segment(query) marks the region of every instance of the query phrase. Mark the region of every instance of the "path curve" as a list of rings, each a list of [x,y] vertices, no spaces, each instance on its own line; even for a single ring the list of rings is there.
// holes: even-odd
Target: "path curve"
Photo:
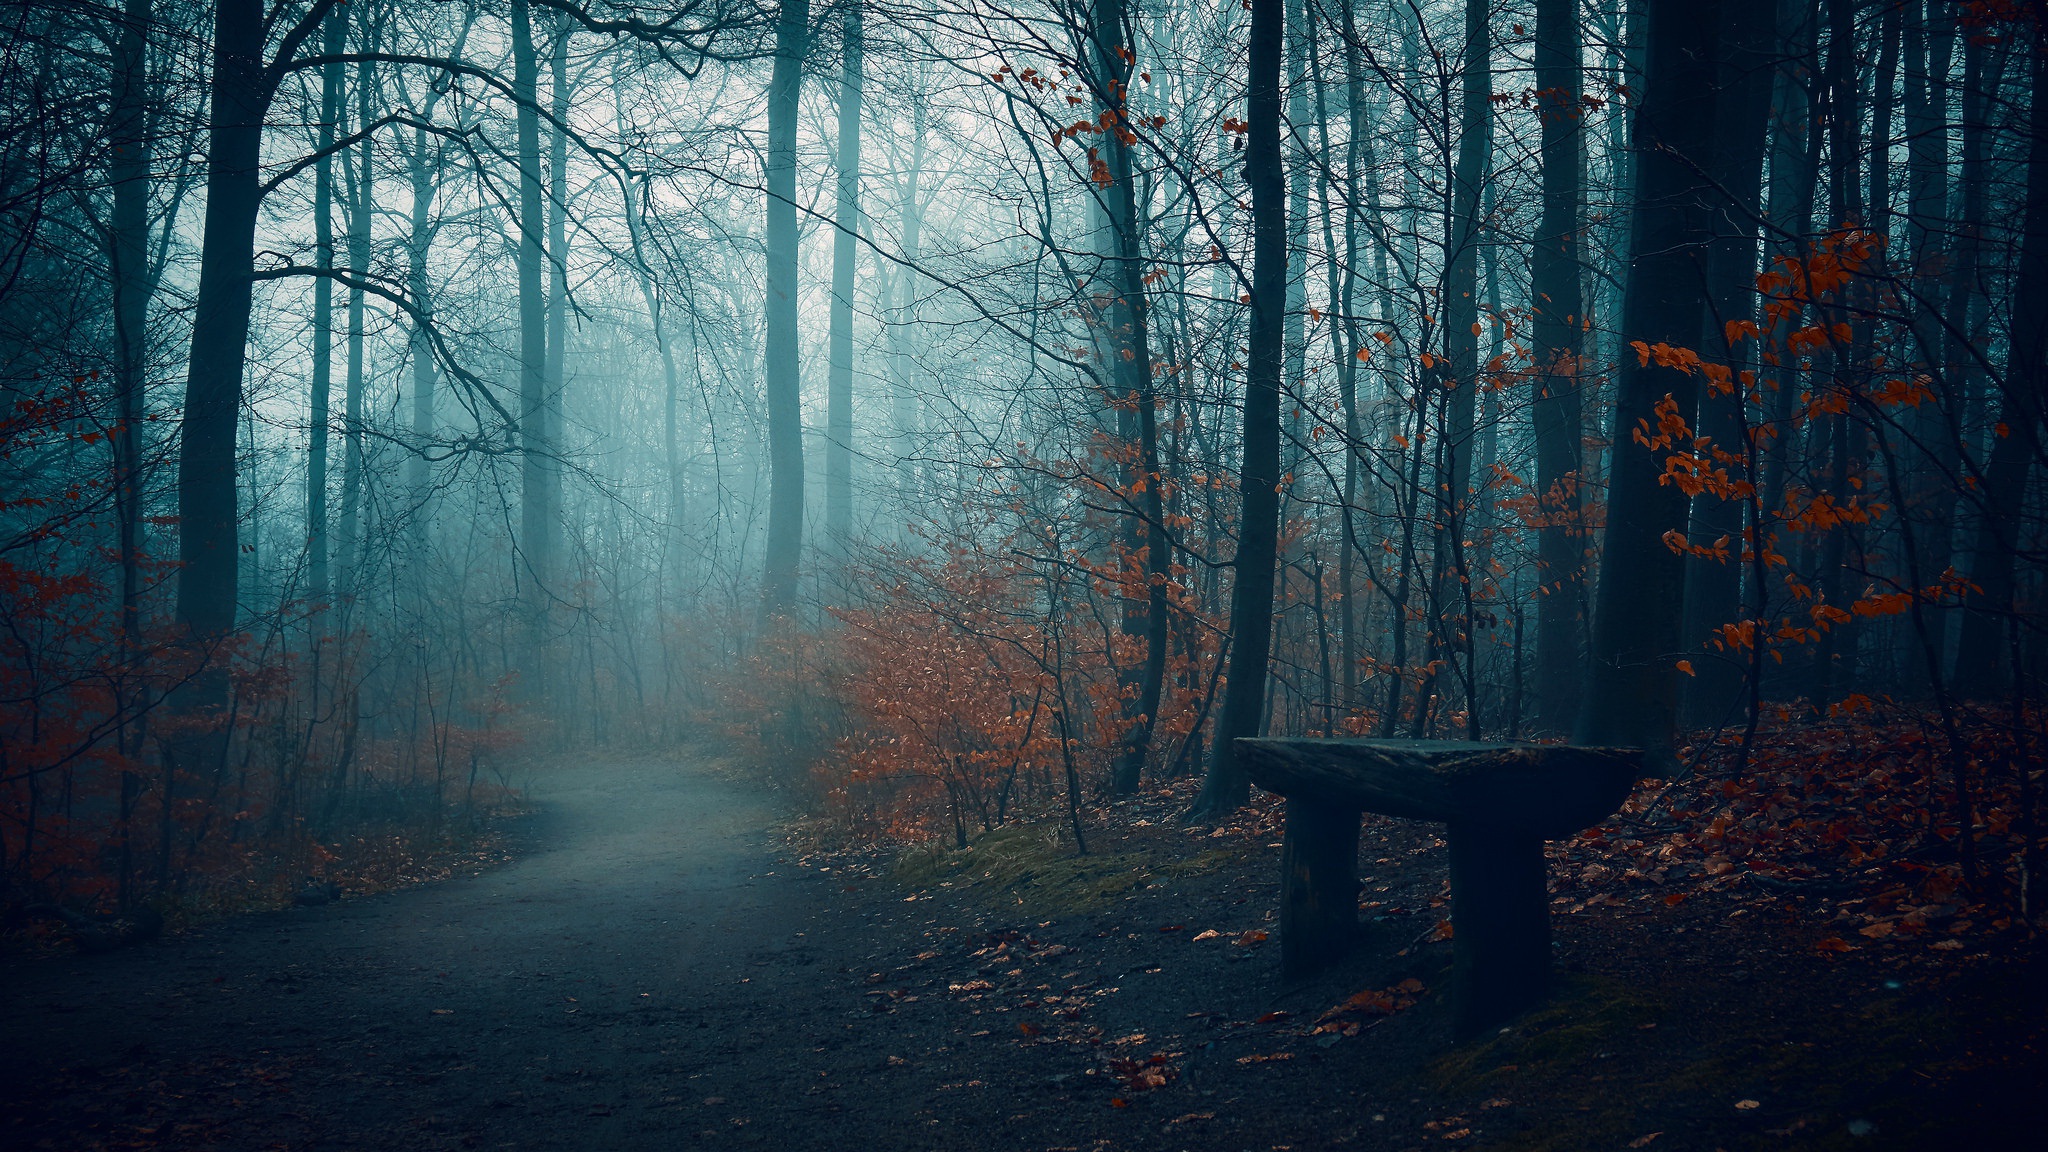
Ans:
[[[242,917],[118,955],[15,962],[4,971],[6,1016],[0,1023],[0,1143],[14,1147],[561,1148],[673,1147],[682,1127],[696,1133],[731,1071],[770,1076],[791,1054],[845,1044],[845,1038],[784,1018],[764,1027],[820,958],[808,937],[828,881],[778,866],[766,833],[774,813],[760,794],[709,773],[661,761],[584,760],[535,773],[532,851],[508,866],[438,884],[324,907]],[[805,1129],[799,1116],[780,1116],[784,1136]]]

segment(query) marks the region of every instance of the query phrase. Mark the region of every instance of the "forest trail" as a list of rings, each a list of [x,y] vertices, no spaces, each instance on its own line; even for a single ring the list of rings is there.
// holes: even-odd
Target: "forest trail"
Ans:
[[[10,1147],[132,1146],[258,1148],[624,1148],[674,1143],[678,1121],[662,1113],[734,1090],[709,1069],[745,1064],[765,1080],[796,1065],[787,1048],[812,1039],[802,1018],[775,1009],[820,956],[804,937],[827,877],[778,874],[766,833],[774,813],[763,796],[701,770],[658,761],[586,760],[535,772],[530,849],[511,865],[438,884],[321,907],[237,918],[123,954],[10,963],[0,1043],[0,1095]]]

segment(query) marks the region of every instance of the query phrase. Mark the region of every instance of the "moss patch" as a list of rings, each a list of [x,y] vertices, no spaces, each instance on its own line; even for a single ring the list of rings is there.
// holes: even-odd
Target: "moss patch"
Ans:
[[[1215,848],[1188,855],[1176,850],[1179,846],[1119,845],[1077,855],[1063,825],[1041,823],[1007,825],[980,835],[964,849],[953,849],[941,843],[907,851],[895,864],[892,875],[904,887],[917,890],[946,888],[995,910],[1011,909],[1027,917],[1042,918],[1107,911],[1147,888],[1237,865],[1247,855],[1242,848]]]

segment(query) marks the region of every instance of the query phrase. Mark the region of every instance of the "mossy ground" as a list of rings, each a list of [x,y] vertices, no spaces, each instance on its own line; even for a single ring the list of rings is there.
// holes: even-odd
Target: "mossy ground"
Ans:
[[[1243,865],[1249,855],[1240,845],[1183,852],[1175,845],[1113,843],[1086,854],[1076,852],[1071,835],[1059,824],[1017,823],[985,832],[960,850],[941,843],[913,849],[898,859],[892,874],[897,883],[909,890],[954,889],[994,911],[1039,920],[1107,911],[1148,888]]]

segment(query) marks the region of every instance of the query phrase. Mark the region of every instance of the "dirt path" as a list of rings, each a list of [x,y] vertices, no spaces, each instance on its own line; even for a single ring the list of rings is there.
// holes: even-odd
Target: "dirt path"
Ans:
[[[729,1089],[701,1090],[751,1042],[802,1051],[836,1039],[799,1020],[771,1020],[770,986],[802,981],[821,954],[804,936],[830,878],[775,873],[766,804],[729,783],[662,763],[595,763],[556,769],[534,781],[533,849],[510,867],[400,893],[236,920],[120,955],[18,963],[5,973],[7,1010],[0,1028],[0,1097],[8,1117],[0,1142],[16,1147],[148,1144],[242,1148],[629,1147],[673,1142],[675,1123],[663,1113]],[[755,1051],[747,1064],[780,1061],[783,1052]]]
[[[2027,1132],[2038,1127],[2039,1046],[2021,1036],[1993,1060],[1974,1032],[2003,1003],[2036,1020],[2042,981],[2020,966],[1991,1001],[1925,991],[1868,965],[1824,965],[1782,942],[1804,930],[1703,899],[1653,913],[1590,907],[1560,923],[1560,961],[1571,976],[1557,1004],[1478,1046],[1450,1048],[1442,988],[1450,945],[1421,942],[1443,911],[1442,846],[1421,825],[1369,825],[1366,925],[1351,957],[1315,982],[1283,985],[1268,941],[1277,852],[1260,837],[1225,850],[1158,813],[1079,860],[1019,829],[970,853],[947,853],[914,891],[839,864],[778,858],[772,804],[742,786],[679,762],[589,762],[550,769],[528,791],[539,805],[516,863],[475,876],[325,907],[242,917],[115,955],[0,964],[0,1147],[30,1149],[640,1149],[644,1148],[1182,1150],[1454,1147],[1728,1149],[1923,1147],[1929,1132]],[[1323,1011],[1363,990],[1387,991],[1333,1029]],[[1060,896],[1065,912],[1028,906],[1033,883]]]
[[[666,1149],[692,1143],[790,1148],[1237,1147],[1224,1131],[1250,1127],[1268,1145],[1270,1104],[1230,1115],[1240,1091],[1279,1088],[1290,1065],[1232,1062],[1272,1048],[1276,1026],[1251,1023],[1289,995],[1250,949],[1203,945],[1198,963],[1153,963],[1163,942],[1147,910],[1142,933],[1124,930],[1134,906],[1062,923],[993,923],[972,907],[904,895],[888,880],[795,865],[775,855],[771,804],[741,786],[683,764],[594,762],[552,769],[528,789],[538,807],[517,862],[481,875],[323,907],[241,917],[112,956],[15,961],[0,971],[0,1144],[10,1148],[429,1149]],[[1282,1112],[1322,1133],[1332,1122],[1280,1099]],[[1156,1051],[1172,1092],[1133,1072]],[[1257,919],[1243,896],[1217,896],[1233,917]],[[1353,1088],[1320,1082],[1313,1093],[1355,1103]]]

